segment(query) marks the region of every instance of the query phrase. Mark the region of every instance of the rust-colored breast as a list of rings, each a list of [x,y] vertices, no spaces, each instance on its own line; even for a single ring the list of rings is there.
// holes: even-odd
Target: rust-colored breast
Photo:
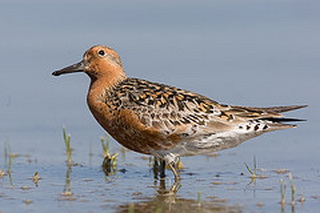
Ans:
[[[132,111],[128,109],[109,110],[110,108],[104,103],[97,101],[94,108],[90,107],[91,110],[96,119],[103,128],[117,141],[122,145],[131,150],[142,153],[146,154],[150,154],[151,150],[164,150],[169,149],[173,147],[177,141],[176,137],[163,134],[161,130],[154,127],[147,127],[139,120],[137,115]]]
[[[214,114],[215,102],[193,93],[165,85],[160,84],[138,79],[129,79],[129,78],[110,88],[103,87],[103,82],[100,86],[92,87],[88,95],[88,103],[91,111],[102,127],[115,139],[124,146],[135,151],[148,154],[152,151],[157,150],[167,150],[175,147],[176,144],[191,138],[196,134],[198,129],[206,126],[210,120],[210,116]]]

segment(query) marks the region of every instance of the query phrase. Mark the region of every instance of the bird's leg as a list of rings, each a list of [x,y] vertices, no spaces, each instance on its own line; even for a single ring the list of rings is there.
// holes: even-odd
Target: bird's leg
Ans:
[[[181,179],[179,174],[178,173],[176,166],[176,164],[173,160],[173,162],[168,163],[168,165],[173,173],[175,177],[175,180],[176,182],[180,180]]]
[[[152,168],[154,176],[154,179],[157,180],[158,179],[159,167],[159,162],[157,161],[159,161],[157,157],[154,157],[153,160],[153,164]]]
[[[166,174],[165,176],[165,170],[166,164],[165,160],[161,159],[159,159],[160,163],[160,179],[161,179],[165,178]]]

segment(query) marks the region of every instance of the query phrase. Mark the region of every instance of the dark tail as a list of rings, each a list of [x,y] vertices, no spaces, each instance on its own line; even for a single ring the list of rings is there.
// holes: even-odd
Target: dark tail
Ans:
[[[288,118],[281,117],[277,118],[269,117],[269,118],[267,117],[265,118],[261,118],[256,120],[264,120],[273,122],[278,123],[294,122],[302,122],[307,120],[304,119]]]

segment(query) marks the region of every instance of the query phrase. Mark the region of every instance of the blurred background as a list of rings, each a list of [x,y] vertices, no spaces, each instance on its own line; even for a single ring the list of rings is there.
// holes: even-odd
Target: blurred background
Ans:
[[[78,150],[78,159],[82,159],[81,153],[88,153],[88,141],[95,141],[104,132],[93,118],[86,104],[86,95],[89,84],[89,78],[83,74],[54,77],[50,74],[54,71],[80,61],[85,50],[96,44],[105,44],[115,49],[120,55],[127,75],[181,87],[204,95],[222,103],[249,106],[264,106],[306,104],[310,106],[306,109],[291,113],[290,116],[308,119],[296,129],[269,134],[245,143],[234,150],[239,156],[233,160],[241,159],[238,167],[243,167],[242,161],[251,161],[253,155],[259,156],[259,161],[271,166],[282,161],[289,161],[283,167],[290,167],[297,172],[317,171],[311,177],[319,177],[319,168],[316,166],[320,159],[319,154],[320,147],[318,137],[320,118],[319,108],[320,70],[320,2],[315,0],[270,0],[266,1],[238,0],[193,1],[189,0],[165,1],[128,0],[110,1],[96,0],[90,1],[76,0],[62,1],[36,1],[0,0],[0,141],[8,141],[17,152],[29,153],[45,162],[54,162],[58,153],[63,153],[61,130],[62,124],[67,127]],[[93,151],[100,149],[100,142],[92,142]]]
[[[95,44],[104,44],[113,48],[119,53],[128,76],[141,78],[170,84],[197,92],[224,103],[255,106],[297,104],[309,104],[310,108],[301,113],[308,113],[310,122],[319,117],[316,110],[319,103],[318,93],[320,76],[319,67],[320,34],[319,23],[320,15],[318,11],[320,4],[316,1],[294,1],[290,0],[270,1],[201,1],[196,3],[192,1],[163,1],[159,2],[141,1],[18,1],[2,1],[0,9],[1,44],[1,75],[0,94],[1,132],[46,129],[51,129],[62,123],[79,128],[90,128],[96,125],[86,107],[85,98],[89,81],[85,75],[65,76],[61,78],[53,78],[50,72],[81,60],[83,52]]]

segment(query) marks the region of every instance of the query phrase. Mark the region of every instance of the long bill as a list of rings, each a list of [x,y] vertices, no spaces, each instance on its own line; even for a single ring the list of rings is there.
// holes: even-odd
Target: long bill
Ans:
[[[77,72],[83,72],[85,71],[85,67],[86,67],[84,62],[82,61],[80,61],[80,62],[70,66],[64,68],[60,70],[55,71],[51,74],[55,76],[61,76],[59,75],[65,74]]]

